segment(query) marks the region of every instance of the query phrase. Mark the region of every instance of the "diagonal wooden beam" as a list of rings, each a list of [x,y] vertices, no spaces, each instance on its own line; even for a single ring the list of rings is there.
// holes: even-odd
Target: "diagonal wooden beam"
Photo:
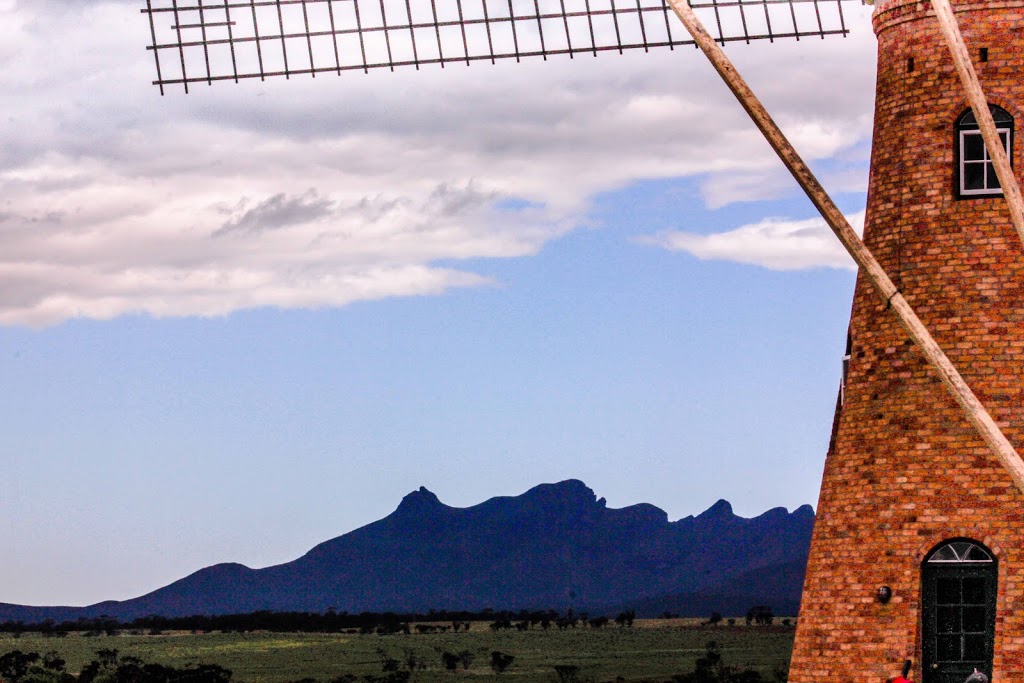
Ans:
[[[993,162],[999,182],[1007,201],[1014,226],[1024,243],[1024,198],[1003,144],[1000,139],[985,97],[949,0],[930,0],[946,42],[952,54],[954,64],[964,87],[990,157]]]
[[[1024,493],[1024,463],[1013,447],[905,299],[776,124],[721,48],[708,33],[685,0],[667,0],[670,5],[704,53],[862,271],[873,284],[883,299],[888,302],[901,323],[962,409],[966,417],[1006,469],[1018,488]]]

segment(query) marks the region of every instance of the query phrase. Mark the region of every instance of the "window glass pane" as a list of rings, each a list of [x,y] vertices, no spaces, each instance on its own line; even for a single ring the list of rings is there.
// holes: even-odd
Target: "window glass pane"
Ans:
[[[985,163],[986,171],[986,182],[985,187],[991,189],[997,189],[1001,188],[992,162]]]
[[[986,660],[986,653],[985,635],[964,635],[964,654],[963,659],[967,661],[977,661]]]
[[[935,554],[930,558],[929,562],[944,562],[957,561],[958,559],[950,546],[943,546],[935,552]]]
[[[965,559],[970,561],[987,562],[991,562],[992,560],[988,553],[978,546],[972,546],[966,558]]]
[[[985,159],[985,150],[983,140],[979,132],[967,132],[963,133],[963,159],[966,161],[977,161]]]
[[[962,559],[966,554],[972,546],[972,544],[968,542],[964,541],[957,541],[949,544],[953,549],[956,553],[958,558]]]
[[[939,578],[936,583],[937,603],[941,605],[959,605],[961,596],[960,587],[960,580],[955,578]]]
[[[951,607],[939,607],[937,610],[936,628],[939,633],[957,633],[961,632],[961,608],[949,606]]]
[[[966,632],[980,633],[985,631],[986,613],[985,607],[963,607],[962,617],[963,631]],[[953,608],[942,608],[945,609],[955,609]]]
[[[984,163],[964,163],[962,171],[962,185],[965,190],[973,190],[984,189]]]
[[[980,577],[963,578],[963,604],[984,605],[986,601],[986,592],[985,579]]]
[[[939,661],[961,661],[961,635],[943,635],[936,638],[936,656]]]
[[[990,105],[990,110],[992,114],[994,122],[999,123],[1012,123],[1013,120],[1009,113],[1002,109],[1002,108]]]

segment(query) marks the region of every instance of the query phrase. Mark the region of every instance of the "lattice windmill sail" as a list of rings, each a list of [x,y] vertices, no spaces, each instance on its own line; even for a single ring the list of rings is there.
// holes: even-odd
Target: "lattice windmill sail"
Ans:
[[[228,80],[337,73],[472,62],[590,54],[631,49],[673,48],[695,43],[663,0],[149,0],[143,12],[148,14],[157,73],[156,86],[183,85]],[[715,28],[718,42],[765,40],[847,34],[841,0],[696,0],[693,6],[707,24]]]

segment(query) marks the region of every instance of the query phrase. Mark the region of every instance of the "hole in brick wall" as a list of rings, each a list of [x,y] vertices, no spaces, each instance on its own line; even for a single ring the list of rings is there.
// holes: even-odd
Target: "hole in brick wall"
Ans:
[[[982,63],[988,62],[988,47],[982,47],[979,51],[979,58]]]
[[[913,72],[915,68],[915,62],[914,57],[907,57],[907,72]]]

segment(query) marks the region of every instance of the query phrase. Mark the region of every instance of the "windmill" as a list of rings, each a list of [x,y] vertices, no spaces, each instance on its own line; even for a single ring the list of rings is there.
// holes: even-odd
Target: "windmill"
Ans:
[[[1024,22],[1024,0],[960,0],[955,11],[946,0],[879,0],[873,18],[879,41],[879,73],[865,240],[861,241],[728,59],[721,46],[733,41],[774,40],[847,33],[839,0],[508,0],[145,0],[159,90],[234,80],[305,77],[384,69],[440,67],[486,61],[583,57],[601,52],[699,46],[859,266],[844,375],[820,498],[790,676],[795,683],[882,681],[906,659],[924,683],[959,683],[975,668],[996,679],[1024,680],[1024,535],[1021,523],[1024,467],[1009,437],[1024,443],[1024,202],[1013,168],[1014,122],[1024,111],[1024,53],[1018,33]]]

